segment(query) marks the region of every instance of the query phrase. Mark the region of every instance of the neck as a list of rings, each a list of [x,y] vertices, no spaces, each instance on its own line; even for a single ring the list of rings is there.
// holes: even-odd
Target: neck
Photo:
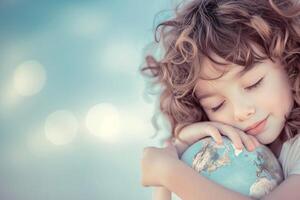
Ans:
[[[275,141],[268,145],[268,146],[270,149],[274,154],[277,158],[281,155],[280,154],[283,142],[282,142],[278,137]]]
[[[277,158],[281,155],[280,154],[282,147],[283,143],[287,140],[288,140],[288,138],[285,133],[283,129],[279,136],[274,140],[276,141],[274,141],[268,145],[267,145],[270,149],[275,155]]]

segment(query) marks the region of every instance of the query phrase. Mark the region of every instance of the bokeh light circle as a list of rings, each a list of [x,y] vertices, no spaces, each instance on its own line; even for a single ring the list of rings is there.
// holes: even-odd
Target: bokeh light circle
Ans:
[[[93,134],[106,141],[107,141],[111,142],[116,141],[119,136],[120,132],[120,115],[118,109],[113,105],[109,103],[102,103],[92,107],[88,112],[87,116],[86,117],[86,126],[89,131]]]
[[[13,84],[14,88],[19,95],[24,96],[31,96],[41,91],[42,87],[43,88],[46,81],[46,72],[43,66],[38,61],[34,60],[30,60],[24,62],[18,66],[17,67],[14,72],[13,80]]]
[[[78,128],[78,122],[75,116],[69,111],[64,110],[60,110],[52,113],[47,117],[45,125],[45,130],[46,138],[52,143],[58,145],[64,145],[70,143],[73,139],[77,132]]]

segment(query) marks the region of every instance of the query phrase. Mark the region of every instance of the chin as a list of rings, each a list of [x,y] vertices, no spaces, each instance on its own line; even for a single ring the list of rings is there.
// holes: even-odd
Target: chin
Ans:
[[[283,125],[280,125],[280,127],[273,127],[275,126],[271,127],[274,129],[269,129],[265,131],[267,132],[262,132],[261,134],[257,136],[258,141],[263,144],[266,145],[273,143],[280,135],[281,131],[282,133]]]
[[[276,140],[276,138],[268,139],[270,138],[261,138],[263,139],[257,138],[260,143],[266,145],[270,144]]]

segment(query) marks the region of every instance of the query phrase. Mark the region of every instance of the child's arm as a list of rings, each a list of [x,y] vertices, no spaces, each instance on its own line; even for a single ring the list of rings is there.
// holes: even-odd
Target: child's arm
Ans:
[[[263,198],[263,200],[280,200],[284,199],[289,200],[299,200],[300,198],[300,191],[299,187],[300,183],[300,175],[291,175],[283,182],[270,193]]]
[[[220,199],[241,200],[250,200],[251,198],[227,189],[203,177],[183,163],[179,163],[174,166],[174,163],[169,175],[167,175],[173,177],[165,180],[167,180],[165,183],[168,188],[179,196],[185,200],[216,200]],[[275,189],[270,193],[261,199],[264,200],[284,200],[282,199],[291,200],[300,200],[300,192],[299,188],[300,182],[300,175],[292,175],[282,183]]]
[[[155,187],[153,193],[153,198],[151,199],[156,200],[171,200],[171,192],[167,189],[164,187]]]
[[[170,163],[173,166],[169,168],[164,184],[168,188],[175,193],[180,197],[185,200],[222,200],[226,199],[235,200],[251,200],[251,198],[225,188],[222,186],[209,180],[197,173],[197,172],[180,161],[175,161]]]

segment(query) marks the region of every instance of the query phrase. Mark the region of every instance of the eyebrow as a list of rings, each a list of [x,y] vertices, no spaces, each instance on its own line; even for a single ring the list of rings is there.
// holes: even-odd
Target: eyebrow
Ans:
[[[235,76],[233,78],[235,79],[243,77],[244,75],[255,68],[256,68],[257,65],[253,65],[255,66],[251,67],[247,70],[242,70],[235,74]],[[218,93],[214,92],[209,92],[201,95],[200,94],[198,98],[200,99],[199,100],[210,97],[211,96],[213,96]]]

